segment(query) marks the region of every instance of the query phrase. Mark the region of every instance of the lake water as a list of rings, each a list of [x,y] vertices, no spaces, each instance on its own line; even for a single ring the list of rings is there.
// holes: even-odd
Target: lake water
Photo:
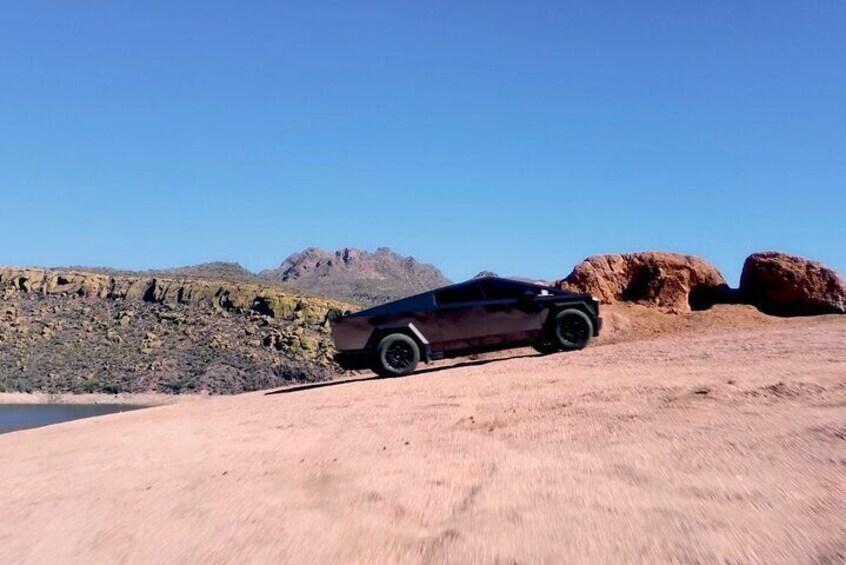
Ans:
[[[0,404],[0,434],[25,429],[39,427],[67,421],[142,408],[144,406],[112,404]]]

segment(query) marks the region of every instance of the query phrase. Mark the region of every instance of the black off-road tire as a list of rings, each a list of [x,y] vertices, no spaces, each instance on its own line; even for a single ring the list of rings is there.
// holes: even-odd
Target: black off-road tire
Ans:
[[[409,375],[414,372],[420,360],[420,351],[416,342],[409,336],[399,333],[394,333],[384,337],[376,348],[373,363],[373,371],[379,375],[385,377]]]
[[[587,346],[590,342],[593,336],[594,330],[593,324],[588,315],[581,311],[576,309],[568,309],[562,311],[556,315],[551,328],[552,338],[560,350],[567,351],[580,350]]]

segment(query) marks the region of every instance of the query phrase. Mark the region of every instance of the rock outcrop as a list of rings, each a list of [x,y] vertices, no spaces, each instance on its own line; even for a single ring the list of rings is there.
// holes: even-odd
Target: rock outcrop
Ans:
[[[193,392],[232,393],[276,386],[292,381],[315,380],[330,377],[334,372],[332,340],[325,319],[329,310],[350,308],[347,304],[329,299],[304,295],[273,283],[256,284],[204,279],[119,276],[58,269],[0,268],[0,391],[83,392]]]
[[[311,321],[321,321],[330,309],[347,307],[344,303],[328,299],[294,294],[267,285],[243,284],[226,281],[195,279],[176,279],[149,277],[111,276],[102,274],[45,269],[0,267],[0,292],[7,294],[11,292],[38,293],[49,295],[70,295],[118,300],[138,300],[161,304],[182,304],[222,309],[239,313],[254,312],[276,318],[288,319],[296,316]]]
[[[232,262],[215,261],[200,264],[148,272],[149,275],[165,277],[205,278],[219,280],[231,280],[242,281],[250,279],[255,279],[256,275],[243,267],[240,264]]]
[[[756,306],[765,313],[782,316],[795,316],[837,313],[846,313],[846,282],[837,272],[817,262],[796,256],[778,252],[761,252],[750,255],[744,263],[740,283],[740,292],[744,300]]]
[[[560,288],[596,296],[601,302],[610,303],[621,301],[636,302],[660,307],[675,312],[688,312],[692,309],[706,308],[718,301],[723,294],[728,291],[728,285],[719,271],[706,260],[693,256],[662,252],[644,252],[615,255],[602,255],[590,257],[577,265],[567,278],[557,283]]]
[[[368,305],[392,300],[446,285],[451,283],[435,266],[422,263],[411,257],[404,257],[383,246],[372,253],[352,248],[329,252],[315,248],[309,248],[302,252],[291,255],[277,269],[262,271],[259,276],[282,282],[305,291]]]

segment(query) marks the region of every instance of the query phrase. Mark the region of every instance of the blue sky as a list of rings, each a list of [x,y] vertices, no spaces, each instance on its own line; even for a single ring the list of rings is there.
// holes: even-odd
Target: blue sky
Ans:
[[[167,267],[218,259],[237,261],[254,270],[275,266],[286,256],[305,247],[389,247],[438,265],[454,280],[485,270],[550,278],[563,276],[581,258],[598,253],[662,249],[698,254],[711,260],[735,283],[744,257],[755,250],[778,249],[813,257],[846,273],[846,3],[839,0],[667,2],[466,1],[258,2],[17,2],[4,6],[0,47],[0,186],[4,240],[0,264],[101,265],[129,268]]]

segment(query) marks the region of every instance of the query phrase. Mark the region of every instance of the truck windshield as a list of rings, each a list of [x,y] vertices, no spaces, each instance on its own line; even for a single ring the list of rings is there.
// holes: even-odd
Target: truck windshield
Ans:
[[[483,299],[481,288],[479,284],[472,284],[455,287],[447,288],[435,293],[435,302],[440,305],[461,303],[479,301]]]

